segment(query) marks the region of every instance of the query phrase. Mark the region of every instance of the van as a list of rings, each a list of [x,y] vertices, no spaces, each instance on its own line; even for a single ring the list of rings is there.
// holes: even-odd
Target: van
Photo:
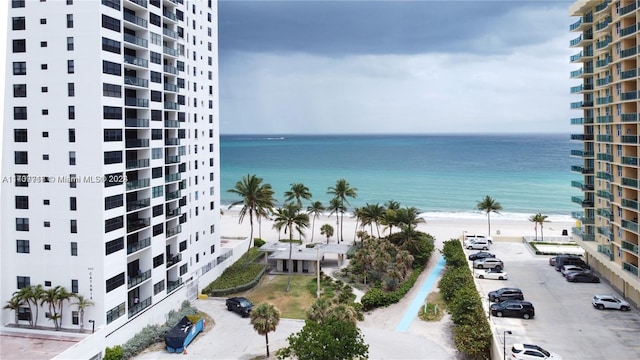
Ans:
[[[465,248],[468,249],[484,250],[488,250],[490,245],[490,243],[485,239],[473,239],[475,240],[470,240],[465,244]]]
[[[555,262],[555,267],[556,271],[560,271],[564,265],[573,265],[581,267],[586,269],[590,269],[590,266],[580,257],[576,255],[557,255]]]
[[[492,244],[492,237],[483,235],[484,234],[465,234],[464,242],[466,243],[472,240],[476,240],[480,239],[488,241],[489,244]]]

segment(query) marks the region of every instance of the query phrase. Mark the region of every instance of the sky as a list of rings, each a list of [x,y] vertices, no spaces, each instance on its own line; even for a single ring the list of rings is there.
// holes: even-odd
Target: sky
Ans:
[[[218,0],[219,25],[220,132],[226,134],[482,133],[570,133],[578,130],[570,125],[570,118],[580,116],[579,112],[570,110],[570,102],[581,100],[578,96],[569,94],[569,88],[580,83],[569,78],[570,71],[580,69],[580,64],[570,64],[569,57],[580,50],[569,48],[569,41],[580,34],[569,32],[569,25],[578,20],[569,16],[571,1],[507,0],[491,1],[477,0],[355,1],[269,0]]]

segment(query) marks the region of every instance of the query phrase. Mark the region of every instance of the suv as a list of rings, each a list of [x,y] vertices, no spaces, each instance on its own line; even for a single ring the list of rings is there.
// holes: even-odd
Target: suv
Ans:
[[[524,300],[524,296],[522,290],[515,288],[502,288],[495,291],[488,292],[489,301],[494,302],[500,302],[504,300]]]
[[[466,249],[473,249],[488,250],[490,245],[490,243],[485,239],[473,239],[475,240],[471,240],[465,245]]]
[[[479,240],[477,239],[487,240],[489,244],[492,244],[492,237],[488,236],[488,237],[484,235],[480,234],[466,234],[464,240],[465,244],[466,243],[472,240]]]
[[[557,255],[555,262],[555,267],[556,271],[560,271],[563,265],[575,265],[585,269],[590,269],[590,267],[583,259],[578,256],[572,255]]]
[[[494,268],[499,270],[504,268],[504,265],[502,261],[498,259],[492,258],[484,258],[482,259],[478,259],[473,261],[473,268],[480,269],[487,269]]]
[[[541,360],[561,360],[562,358],[557,354],[548,351],[544,349],[539,346],[531,344],[525,344],[517,343],[519,344],[514,344],[511,350],[512,354],[512,358],[516,360],[525,360],[530,359]]]
[[[506,300],[499,303],[495,303],[490,305],[491,315],[498,317],[521,317],[525,319],[532,319],[535,315],[533,304],[527,301],[511,300]]]
[[[228,311],[233,311],[239,314],[243,317],[248,317],[254,305],[247,299],[243,297],[234,297],[226,299],[226,306]]]
[[[615,296],[611,295],[594,295],[592,302],[593,306],[600,310],[609,309],[616,309],[624,311],[629,311],[631,308],[629,303]]]

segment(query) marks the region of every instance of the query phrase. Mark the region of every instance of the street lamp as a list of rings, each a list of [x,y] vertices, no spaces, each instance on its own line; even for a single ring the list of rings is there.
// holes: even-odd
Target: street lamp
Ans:
[[[95,329],[95,321],[93,320],[88,320],[88,322],[92,324],[92,334],[94,333]]]
[[[512,331],[506,330],[503,333],[503,356],[504,360],[506,360],[506,334],[512,335]]]

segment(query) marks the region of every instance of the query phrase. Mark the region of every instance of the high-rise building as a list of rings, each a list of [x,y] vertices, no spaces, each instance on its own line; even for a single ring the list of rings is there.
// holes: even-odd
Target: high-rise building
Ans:
[[[578,35],[569,45],[577,51],[570,61],[580,67],[570,73],[571,78],[581,81],[569,91],[581,97],[580,101],[571,103],[571,108],[581,112],[581,117],[571,119],[572,124],[579,126],[580,132],[573,135],[571,139],[582,143],[582,149],[573,151],[572,155],[581,161],[571,169],[582,176],[581,181],[574,181],[572,185],[582,190],[584,197],[575,197],[572,201],[582,206],[583,211],[572,214],[580,223],[574,230],[574,237],[585,250],[588,263],[621,293],[636,304],[640,304],[639,249],[640,230],[638,224],[640,209],[638,204],[640,171],[638,164],[640,124],[638,120],[639,106],[638,92],[640,84],[638,75],[640,35],[638,28],[640,14],[637,1],[583,0],[574,3],[569,10],[570,16],[579,17],[569,28]]]
[[[221,255],[219,230],[219,171],[217,2],[210,0],[10,0],[3,5],[8,7],[4,122],[3,126],[1,267],[0,298],[4,304],[20,289],[41,286],[44,291],[60,286],[95,303],[84,310],[84,320],[115,339],[121,329],[137,330],[148,323],[162,323],[168,310],[177,308],[183,300],[196,298],[199,289],[218,277],[217,257]],[[79,310],[67,301],[61,313],[55,313],[46,305],[40,306],[37,325],[53,327],[57,316],[63,328],[80,328]],[[35,307],[24,303],[17,312],[19,324],[35,321]],[[13,311],[2,310],[3,325],[14,321]],[[122,343],[136,331],[129,332],[115,343]]]

